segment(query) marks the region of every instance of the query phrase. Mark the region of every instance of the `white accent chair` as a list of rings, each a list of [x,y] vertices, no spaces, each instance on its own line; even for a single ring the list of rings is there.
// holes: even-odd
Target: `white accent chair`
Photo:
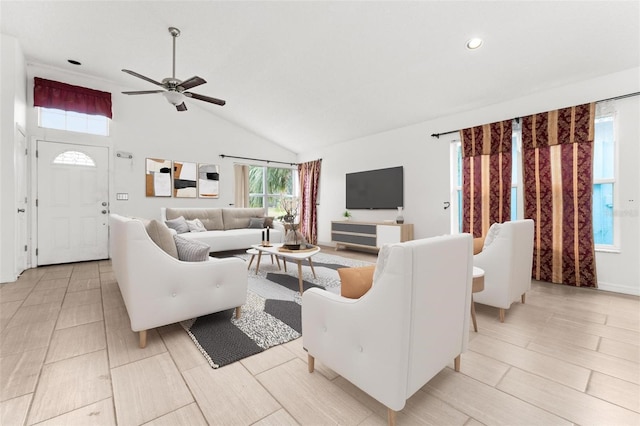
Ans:
[[[505,310],[510,308],[512,303],[520,299],[525,304],[525,294],[531,287],[533,254],[534,222],[530,219],[493,224],[488,232],[482,251],[474,256],[473,265],[484,270],[484,290],[473,295],[474,302],[499,308],[499,316],[500,322],[504,322]]]
[[[110,234],[112,267],[130,319],[132,331],[139,332],[139,344],[142,349],[146,346],[147,330],[227,309],[236,308],[236,317],[240,316],[240,307],[246,302],[248,281],[246,263],[238,258],[211,258],[202,262],[187,262],[178,260],[165,252],[149,236],[141,220],[110,214]]]
[[[387,407],[389,424],[395,424],[395,413],[405,406],[406,400],[453,360],[455,369],[459,371],[461,353],[465,351],[468,343],[472,276],[472,236],[467,234],[430,238],[383,246],[378,257],[372,288],[359,299],[350,299],[319,289],[310,289],[304,292],[302,306],[302,324],[303,346],[308,351],[308,372],[313,372],[315,358]]]

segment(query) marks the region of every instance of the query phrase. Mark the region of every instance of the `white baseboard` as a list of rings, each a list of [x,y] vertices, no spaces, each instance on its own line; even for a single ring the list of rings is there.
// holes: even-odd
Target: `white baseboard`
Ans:
[[[598,282],[598,290],[608,291],[618,293],[627,294],[629,295],[640,296],[640,288],[634,288],[617,284],[608,283],[602,282]]]

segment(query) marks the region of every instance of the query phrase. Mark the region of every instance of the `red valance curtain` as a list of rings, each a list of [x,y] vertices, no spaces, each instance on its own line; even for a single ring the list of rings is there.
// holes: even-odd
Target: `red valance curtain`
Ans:
[[[317,202],[321,164],[322,159],[304,163],[298,165],[299,180],[301,189],[300,231],[309,243],[313,244],[317,244]]]
[[[460,133],[462,149],[463,175],[463,232],[470,233],[475,237],[486,235],[491,224],[496,222],[500,223],[510,220],[511,210],[510,202],[512,159],[512,124],[510,120],[498,122],[461,130]]]
[[[112,118],[112,108],[111,93],[91,89],[67,84],[35,77],[34,80],[34,106],[38,106],[76,112],[91,115],[98,115]]]
[[[535,220],[533,272],[534,279],[577,286],[597,287],[592,218],[592,163],[594,132],[595,104],[591,103],[523,117],[522,130],[524,198],[524,216]]]

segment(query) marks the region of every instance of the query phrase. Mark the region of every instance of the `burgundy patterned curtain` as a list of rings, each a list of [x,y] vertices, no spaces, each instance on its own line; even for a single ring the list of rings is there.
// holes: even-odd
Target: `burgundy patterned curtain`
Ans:
[[[522,136],[523,150],[524,212],[526,218],[531,218],[535,220],[534,254],[532,275],[534,279],[576,286],[597,287],[592,218],[592,157],[594,133],[595,104],[591,103],[533,115],[523,118]]]
[[[463,207],[463,232],[470,233],[475,237],[485,236],[491,224],[496,222],[500,223],[510,220],[511,210],[510,202],[511,198],[512,142],[512,124],[510,120],[498,122],[461,130],[460,134],[462,147],[463,177]]]
[[[300,231],[309,243],[313,244],[317,244],[317,201],[321,163],[322,159],[304,163],[298,165],[299,180],[301,189]]]
[[[34,106],[38,106],[93,115],[97,115],[112,118],[112,108],[111,93],[91,89],[67,84],[35,77],[34,80]]]

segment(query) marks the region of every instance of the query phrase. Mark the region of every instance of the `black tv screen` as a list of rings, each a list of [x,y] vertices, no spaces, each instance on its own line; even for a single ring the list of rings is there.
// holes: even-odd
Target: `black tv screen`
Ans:
[[[395,209],[404,205],[403,198],[403,166],[352,173],[346,174],[346,209]]]

